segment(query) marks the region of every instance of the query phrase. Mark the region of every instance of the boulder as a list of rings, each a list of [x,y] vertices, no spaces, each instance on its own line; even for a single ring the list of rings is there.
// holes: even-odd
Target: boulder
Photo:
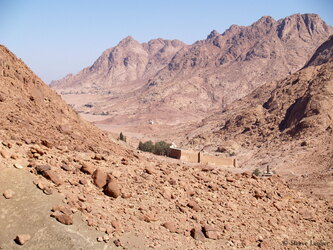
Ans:
[[[72,225],[73,223],[73,219],[71,215],[62,213],[58,211],[57,211],[53,213],[52,212],[51,217],[53,217],[59,222],[66,225]]]
[[[206,237],[207,238],[216,240],[217,238],[218,240],[218,233],[216,229],[210,225],[205,225],[202,229],[203,232]]]
[[[115,178],[109,175],[108,176],[108,183],[104,188],[104,193],[109,196],[115,198],[116,198],[121,195],[121,191],[117,181]]]
[[[148,174],[154,174],[155,170],[154,171],[154,167],[150,166],[145,167],[145,170],[144,171]]]
[[[15,194],[15,192],[11,190],[6,190],[3,194],[3,196],[7,199],[11,199]]]
[[[190,232],[191,237],[195,239],[195,240],[199,240],[201,241],[205,240],[205,237],[201,229],[201,227],[194,227],[196,228],[192,228]]]
[[[21,235],[17,235],[15,239],[15,242],[20,245],[24,245],[25,243],[31,239],[31,235],[29,234],[19,234]]]
[[[37,165],[35,168],[38,174],[41,174],[45,171],[51,170],[51,167],[48,165]]]
[[[83,173],[91,175],[93,174],[95,170],[94,167],[89,164],[83,163],[81,169],[80,169]]]
[[[177,229],[176,228],[175,224],[172,222],[166,222],[162,224],[162,226],[169,230],[171,233],[175,233]]]
[[[201,210],[199,205],[194,201],[189,201],[187,205],[187,206],[191,208],[195,211],[197,212]]]
[[[95,185],[99,188],[103,188],[107,183],[107,174],[99,168],[97,168],[94,172],[92,176],[93,181]]]
[[[51,170],[46,170],[48,171],[44,171],[42,175],[47,179],[51,180],[56,186],[58,186],[62,184],[63,184],[63,182],[60,178],[55,172]]]

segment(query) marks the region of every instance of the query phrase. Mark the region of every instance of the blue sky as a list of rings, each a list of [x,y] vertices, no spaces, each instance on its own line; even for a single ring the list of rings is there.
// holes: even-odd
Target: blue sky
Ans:
[[[318,13],[328,24],[333,25],[333,0],[282,0],[278,1],[258,0],[223,1],[213,0],[122,0],[116,1],[108,0],[0,0],[0,43],[6,46],[20,58],[24,60],[30,68],[46,82],[64,77],[67,73],[76,73],[83,68],[92,64],[105,49],[115,46],[123,38],[130,35],[140,42],[145,42],[153,38],[178,39],[190,44],[197,40],[204,39],[214,28],[221,33],[232,24],[248,25],[254,22],[262,16],[269,15],[277,19],[296,13]]]

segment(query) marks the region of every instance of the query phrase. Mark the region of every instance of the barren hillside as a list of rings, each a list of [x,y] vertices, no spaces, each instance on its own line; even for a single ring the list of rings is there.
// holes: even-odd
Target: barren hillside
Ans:
[[[189,139],[188,146],[202,148],[212,151],[224,149],[226,153],[236,154],[241,166],[264,169],[268,166],[291,177],[302,177],[304,181],[308,183],[309,179],[304,180],[302,174],[313,174],[317,181],[311,186],[315,188],[319,181],[318,175],[322,176],[321,182],[329,193],[322,193],[319,189],[317,193],[333,198],[332,187],[332,155],[333,151],[332,136],[333,79],[332,70],[332,35],[314,54],[305,68],[280,81],[266,84],[258,88],[251,94],[233,103],[224,110],[204,120],[193,128],[187,135]]]
[[[216,247],[253,249],[258,248],[270,249],[289,248],[296,241],[308,246],[314,244],[326,247],[331,244],[332,234],[332,205],[325,201],[305,197],[302,193],[289,189],[281,177],[258,178],[248,173],[234,174],[218,168],[200,165],[190,166],[178,161],[126,150],[112,142],[97,129],[85,123],[51,90],[43,83],[15,56],[2,46],[0,51],[1,65],[1,86],[0,181],[0,201],[1,213],[0,228],[4,229],[0,235],[0,247],[6,249],[19,249],[21,244],[28,249],[78,248],[83,249],[114,249],[118,248],[145,249],[149,248],[170,249],[215,249]],[[100,147],[105,150],[109,147],[110,151],[93,152]],[[61,122],[71,129],[66,129]]]

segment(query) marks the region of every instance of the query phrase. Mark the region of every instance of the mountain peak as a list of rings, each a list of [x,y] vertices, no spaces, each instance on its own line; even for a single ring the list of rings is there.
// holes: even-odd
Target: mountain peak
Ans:
[[[258,21],[254,23],[272,23],[276,22],[275,19],[270,16],[263,16],[259,19],[258,20]]]
[[[215,30],[211,31],[211,32],[207,37],[207,39],[211,39],[215,37],[220,35],[220,33]]]
[[[118,46],[119,45],[126,45],[133,42],[138,43],[132,36],[128,36],[124,38],[119,42]]]

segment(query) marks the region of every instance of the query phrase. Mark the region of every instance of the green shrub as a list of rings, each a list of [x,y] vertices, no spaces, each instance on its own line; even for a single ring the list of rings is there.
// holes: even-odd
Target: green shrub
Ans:
[[[260,170],[258,168],[254,170],[252,174],[256,176],[260,176],[261,174]]]
[[[164,155],[169,156],[170,152],[170,148],[171,144],[165,142],[165,141],[162,141],[155,143],[155,146],[154,153],[158,155]]]
[[[152,141],[147,141],[143,143],[140,141],[138,149],[142,151],[148,152],[152,152],[153,154],[154,150],[154,145]]]
[[[153,153],[157,155],[164,155],[169,156],[170,152],[170,146],[172,145],[164,141],[160,141],[155,143],[155,144],[151,141],[141,142],[141,140],[138,146],[138,149],[142,151],[149,152]]]

